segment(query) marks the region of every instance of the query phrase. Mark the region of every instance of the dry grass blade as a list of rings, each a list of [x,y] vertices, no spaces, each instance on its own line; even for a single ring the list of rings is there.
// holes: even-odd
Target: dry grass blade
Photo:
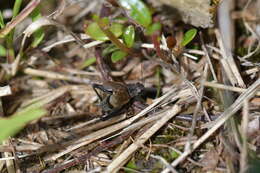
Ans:
[[[180,163],[190,154],[198,147],[203,143],[204,143],[206,139],[207,139],[219,128],[237,111],[242,107],[244,101],[249,99],[254,96],[255,92],[259,89],[260,83],[260,79],[258,79],[255,83],[250,86],[244,93],[240,95],[232,105],[227,109],[222,114],[218,119],[206,125],[206,127],[209,127],[209,130],[203,135],[193,144],[192,149],[191,151],[186,151],[180,156],[170,164],[174,167],[175,167]],[[165,169],[162,173],[168,173],[169,171],[169,169]]]
[[[204,85],[201,85],[199,92],[199,98],[198,98],[196,106],[193,113],[192,122],[189,135],[188,136],[188,140],[185,147],[185,150],[191,150],[191,139],[194,134],[196,126],[197,121],[198,113],[200,109],[204,109],[202,107],[202,100],[204,93],[204,87],[205,89]],[[204,68],[204,70],[203,74],[201,78],[201,83],[203,84],[204,82],[207,78],[208,71],[209,67],[207,63]]]
[[[77,90],[80,88],[77,86],[73,86],[73,85],[71,86],[64,86],[56,89],[50,92],[46,93],[46,94],[35,98],[28,101],[23,102],[23,103],[20,108],[20,109],[33,104],[37,102],[41,101],[41,103],[42,105],[47,104],[63,95],[67,92],[75,90]]]
[[[247,149],[248,151],[247,137],[247,133],[249,118],[249,109],[248,100],[246,100],[244,101],[243,112],[243,117],[241,125],[241,129],[242,143],[242,148],[240,148],[241,155],[240,156],[240,173],[244,173],[247,172],[248,168],[248,154]]]
[[[12,74],[13,76],[17,73],[19,64],[23,54],[23,51],[26,39],[31,36],[34,32],[40,28],[40,27],[48,25],[52,25],[53,23],[47,18],[43,17],[29,25],[24,32],[24,37],[23,37],[20,49],[18,55],[17,55],[15,60],[12,65]]]
[[[212,62],[209,56],[209,54],[204,42],[201,31],[199,34],[200,34],[200,40],[202,44],[202,48],[205,54],[205,56],[209,65],[209,67],[213,76],[214,80],[217,81],[217,77],[215,72],[213,66]]]
[[[233,57],[232,52],[234,50],[235,40],[234,34],[235,32],[234,21],[231,17],[230,11],[233,11],[235,6],[235,2],[232,0],[228,1],[223,1],[219,6],[218,10],[219,30],[215,30],[215,32],[221,52],[222,56],[222,58],[221,62],[226,73],[225,74],[234,87],[237,83],[240,87],[245,88],[245,84],[236,64]]]
[[[251,52],[250,52],[246,55],[240,58],[241,61],[243,61],[247,62],[246,59],[251,57],[252,56],[256,53],[257,53],[260,47],[260,39],[259,30],[258,32],[257,28],[255,32],[254,29],[250,26],[249,22],[246,21],[245,16],[244,14],[243,16],[243,22],[246,28],[251,34],[252,35],[255,37],[256,37],[257,41],[257,45],[255,49]],[[245,14],[247,10],[249,10],[248,8],[250,4],[251,2],[252,4],[252,0],[248,0],[245,6],[244,7],[243,12],[241,12]],[[259,1],[258,0],[256,5],[257,7],[258,9],[260,5]],[[259,11],[256,15],[259,17]]]
[[[41,49],[45,52],[48,52],[53,48],[60,45],[67,43],[76,41],[77,40],[70,35],[69,35],[67,36],[66,36],[62,39],[47,46]],[[98,45],[104,42],[102,41],[92,41],[92,42],[85,44],[84,47],[85,49],[93,47]],[[85,34],[81,34],[80,37],[80,39],[84,40],[89,39],[91,38],[89,36]]]
[[[171,110],[165,112],[163,117],[159,120],[151,127],[145,132],[132,144],[121,154],[115,159],[113,161],[107,168],[105,172],[107,173],[116,172],[122,166],[123,166],[133,153],[138,150],[141,146],[143,144],[155,133],[168,121],[172,118],[181,110],[179,106],[178,105],[174,105]]]
[[[17,16],[9,23],[8,23],[4,29],[0,30],[0,37],[7,35],[14,27],[25,19],[37,6],[41,1],[42,0],[32,0],[21,13]]]
[[[9,173],[15,173],[16,172],[14,160],[6,160],[5,163],[6,161],[5,165],[6,163],[7,171]],[[3,157],[11,157],[12,155],[12,153],[8,152],[4,152],[3,155]],[[3,141],[3,144],[7,145],[11,145],[10,144],[9,140],[5,140],[7,141]]]
[[[44,77],[52,79],[60,80],[64,80],[80,83],[90,84],[93,82],[89,80],[90,79],[75,77],[67,75],[60,74],[55,72],[46,71],[42,70],[38,70],[30,68],[28,68],[24,70],[25,73],[30,75]]]
[[[209,82],[205,81],[204,84],[205,86],[210,87],[221,89],[226,90],[232,91],[240,93],[242,93],[246,91],[246,89],[242,88],[229,86],[218,83],[213,82]],[[256,95],[259,96],[260,96],[260,92],[256,92]]]
[[[133,117],[129,119],[111,126],[107,127],[92,133],[88,135],[82,137],[78,140],[73,142],[73,144],[69,146],[64,150],[59,153],[52,155],[45,159],[47,160],[55,160],[64,155],[70,152],[88,144],[93,142],[94,141],[101,138],[113,133],[117,132],[117,131],[127,127],[134,122],[151,111],[154,107],[158,105],[165,100],[169,99],[177,91],[173,89],[171,90],[159,98],[157,100],[142,111]],[[188,89],[188,91],[180,93],[178,93],[180,94],[174,97],[177,98],[184,96],[183,95],[183,93],[191,95],[191,94]]]
[[[225,74],[226,74],[229,80],[232,84],[234,86],[237,84],[242,87],[245,87],[245,84],[239,72],[235,63],[232,55],[231,52],[228,51],[224,44],[224,41],[218,30],[216,29],[215,31],[216,37],[218,41],[218,43],[220,47],[222,58],[220,61],[222,65],[224,70],[225,70]]]

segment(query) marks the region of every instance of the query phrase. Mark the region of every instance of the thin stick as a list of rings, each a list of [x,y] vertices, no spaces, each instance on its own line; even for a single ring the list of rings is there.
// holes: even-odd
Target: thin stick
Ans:
[[[206,60],[207,58],[207,63],[208,63],[212,74],[215,81],[218,81],[217,78],[216,74],[214,70],[213,65],[209,56],[208,51],[205,45],[202,35],[201,31],[199,34],[200,34],[200,40],[202,44],[202,48],[205,54]]]
[[[201,104],[204,92],[204,87],[205,89],[204,85],[201,85],[201,88],[200,88],[198,100],[193,114],[191,127],[190,129],[190,133],[188,134],[188,138],[187,142],[185,146],[185,150],[191,150],[191,139],[194,134],[194,133],[196,126],[197,119],[198,113],[202,106]],[[208,69],[208,64],[206,64],[205,67],[203,74],[201,78],[201,83],[203,84],[207,77]]]
[[[223,84],[210,82],[205,81],[204,84],[205,86],[210,87],[217,88],[225,90],[228,90],[241,93],[245,92],[247,89],[236,87],[228,86]],[[259,96],[260,96],[260,92],[256,92],[256,95]]]
[[[105,63],[102,56],[101,57],[101,52],[100,48],[96,48],[95,53],[97,65],[98,69],[100,72],[103,80],[108,81],[113,81],[113,79],[111,75],[110,76],[110,71],[108,65],[106,64]]]
[[[248,150],[247,143],[247,131],[249,119],[249,109],[248,100],[245,100],[244,103],[243,112],[243,116],[241,126],[242,145],[242,148],[240,148],[240,153],[241,151],[240,158],[240,173],[246,173],[248,168],[248,164],[247,166],[248,161],[248,157],[247,148]]]

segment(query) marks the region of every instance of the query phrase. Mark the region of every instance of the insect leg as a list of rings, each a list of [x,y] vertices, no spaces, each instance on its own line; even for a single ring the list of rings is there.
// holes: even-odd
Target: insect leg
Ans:
[[[108,113],[102,116],[101,119],[103,121],[109,119],[113,117],[121,114],[125,112],[128,107],[130,106],[130,102],[128,102],[128,103],[122,106],[118,107],[112,109],[111,112]]]
[[[102,109],[103,113],[107,114],[109,112],[114,109],[113,108],[110,104],[109,101],[111,95],[106,96],[102,101],[101,101],[99,105]]]
[[[101,101],[102,99],[102,98],[96,89],[100,89],[102,91],[106,93],[112,94],[112,91],[111,91],[107,89],[102,85],[96,84],[92,84],[92,86],[95,92]]]

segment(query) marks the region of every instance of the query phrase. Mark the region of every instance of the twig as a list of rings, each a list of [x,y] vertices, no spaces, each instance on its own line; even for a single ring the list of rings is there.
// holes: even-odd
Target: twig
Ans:
[[[103,80],[108,81],[113,81],[113,79],[111,75],[110,74],[109,68],[107,64],[105,64],[102,56],[101,55],[101,50],[100,48],[96,48],[95,53],[97,66],[99,71],[100,71],[101,75]]]
[[[124,43],[120,42],[118,38],[109,30],[107,25],[100,19],[97,19],[96,21],[99,27],[105,34],[109,39],[112,42],[121,50],[124,52],[128,53],[129,55],[136,56],[132,49],[128,48]]]

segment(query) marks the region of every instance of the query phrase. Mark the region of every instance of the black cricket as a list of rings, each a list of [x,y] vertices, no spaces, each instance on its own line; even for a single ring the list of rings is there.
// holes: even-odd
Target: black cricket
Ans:
[[[102,109],[103,117],[102,115],[101,120],[106,120],[110,118],[121,114],[127,111],[129,107],[133,104],[134,101],[141,101],[139,102],[143,104],[139,107],[143,107],[147,105],[144,103],[144,98],[148,97],[155,98],[156,96],[157,90],[154,88],[146,88],[140,83],[130,84],[126,84],[119,82],[117,82],[107,81],[102,84],[93,84],[92,86],[98,97],[100,101],[99,105]]]

